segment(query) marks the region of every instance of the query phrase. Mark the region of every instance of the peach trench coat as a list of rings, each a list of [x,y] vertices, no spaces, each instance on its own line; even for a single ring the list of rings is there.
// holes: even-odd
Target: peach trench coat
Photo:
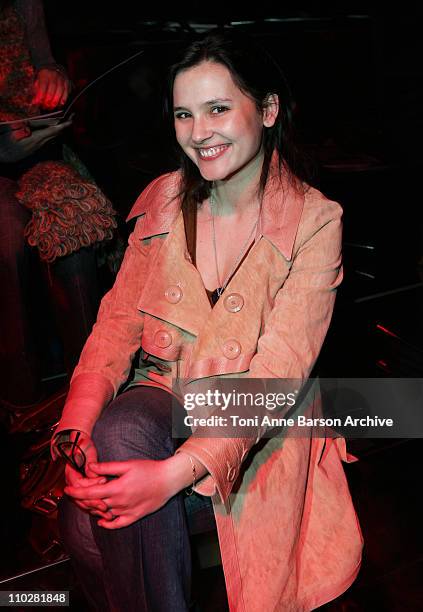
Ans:
[[[180,173],[165,174],[152,182],[139,197],[127,219],[138,218],[114,287],[102,300],[97,320],[72,377],[70,392],[56,433],[71,428],[90,433],[101,411],[128,378],[134,354],[142,347],[142,357],[148,357],[148,368],[142,359],[137,370],[139,383],[157,385],[169,390],[175,377],[192,380],[229,375],[234,377],[307,379],[320,350],[330,321],[337,288],[342,279],[341,252],[341,207],[311,187],[302,195],[276,176],[274,161],[263,199],[261,219],[255,242],[216,305],[211,307],[200,275],[191,262],[187,249],[179,193]],[[195,491],[212,498],[228,598],[231,612],[295,612],[311,610],[340,595],[355,580],[361,561],[362,537],[341,462],[354,459],[346,453],[344,439],[300,438],[271,438],[258,444],[252,438],[200,438],[192,435],[177,449],[190,454],[205,465],[209,473],[196,484]],[[319,402],[318,391],[313,391],[315,404]]]

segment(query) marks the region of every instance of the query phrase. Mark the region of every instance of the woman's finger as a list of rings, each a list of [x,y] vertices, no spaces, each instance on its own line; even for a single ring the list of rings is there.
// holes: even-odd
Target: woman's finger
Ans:
[[[93,477],[95,478],[85,477],[87,478],[82,478],[78,480],[77,484],[75,484],[75,486],[79,486],[82,488],[90,487],[94,485],[99,485],[104,484],[109,481],[104,477]]]
[[[97,509],[93,509],[95,510],[90,510],[90,514],[95,515],[93,516],[98,516],[103,519],[109,521],[113,520],[115,518],[112,512],[110,511],[103,512]]]
[[[65,464],[65,480],[67,485],[74,486],[78,486],[79,481],[83,478],[81,474],[76,470],[72,468],[69,464]]]
[[[102,485],[95,485],[87,487],[73,486],[66,486],[64,490],[65,493],[75,499],[88,500],[109,498],[114,496],[118,491],[114,480]]]
[[[131,464],[127,461],[116,461],[112,462],[107,462],[95,463],[93,462],[89,463],[88,468],[93,472],[100,475],[102,474],[107,475],[123,475],[131,469]]]
[[[72,500],[78,507],[86,511],[90,511],[91,510],[90,506],[78,500]]]
[[[128,506],[128,504],[118,500],[120,499],[115,497],[113,498],[105,498],[102,500],[105,504],[107,509],[113,509],[113,511],[118,510],[122,511],[127,510]],[[116,511],[115,514],[117,514]]]
[[[109,511],[109,506],[102,501],[104,500],[79,500],[72,498],[70,498],[72,502],[76,504],[79,507],[90,512],[94,511],[98,511],[106,513]]]
[[[111,520],[107,521],[107,520],[102,519],[97,522],[98,526],[111,530],[120,528],[128,526],[133,523],[135,519],[131,517],[127,516],[119,516]]]

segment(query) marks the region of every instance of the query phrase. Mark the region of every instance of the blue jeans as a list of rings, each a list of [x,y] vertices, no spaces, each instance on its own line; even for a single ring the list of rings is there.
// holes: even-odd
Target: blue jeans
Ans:
[[[63,498],[59,511],[59,526],[65,548],[71,557],[78,577],[91,604],[95,610],[125,612],[186,612],[189,606],[191,586],[191,550],[184,501],[185,492],[181,492],[169,500],[162,508],[127,527],[114,530],[107,530],[97,526],[98,517],[93,517],[81,510],[67,498]],[[97,449],[100,461],[119,461],[144,458],[160,460],[171,456],[181,441],[172,438],[172,396],[162,389],[141,386],[132,388],[120,395],[105,408],[93,431],[93,439]]]

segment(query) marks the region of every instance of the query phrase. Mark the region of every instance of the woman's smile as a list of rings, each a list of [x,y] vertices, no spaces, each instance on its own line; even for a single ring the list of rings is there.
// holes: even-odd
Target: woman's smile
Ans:
[[[210,147],[197,148],[198,154],[201,161],[212,161],[223,155],[227,151],[230,146],[228,143],[223,145],[218,145]]]

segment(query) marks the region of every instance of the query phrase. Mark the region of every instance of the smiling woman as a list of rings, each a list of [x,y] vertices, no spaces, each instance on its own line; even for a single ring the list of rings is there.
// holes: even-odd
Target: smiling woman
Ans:
[[[53,451],[65,438],[86,455],[85,476],[68,464],[66,495],[61,510],[62,533],[84,587],[95,609],[129,612],[186,612],[190,607],[191,561],[183,491],[190,484],[189,494],[211,498],[217,528],[230,612],[309,611],[338,596],[353,582],[360,566],[362,539],[340,459],[350,460],[342,440],[326,440],[310,435],[264,439],[251,405],[240,415],[238,436],[225,435],[222,419],[205,420],[182,442],[172,437],[172,418],[182,418],[181,405],[172,412],[172,398],[183,404],[184,395],[201,382],[203,392],[230,376],[262,391],[266,378],[294,379],[301,398],[296,409],[319,416],[320,400],[318,382],[308,380],[330,323],[337,287],[341,281],[341,207],[308,185],[293,138],[290,91],[278,66],[254,41],[230,33],[210,34],[190,44],[170,70],[166,107],[181,157],[180,170],[157,178],[141,194],[128,217],[138,219],[115,285],[102,301],[97,321],[73,375],[64,412],[53,440]],[[140,348],[140,362],[131,363]],[[133,364],[135,375],[128,379]]]
[[[238,88],[226,66],[212,61],[205,61],[198,65],[180,72],[174,80],[175,128],[177,141],[185,153],[198,167],[203,178],[210,181],[222,181],[242,169],[245,174],[256,172],[262,164],[263,151],[262,146],[263,127],[271,127],[275,122],[278,112],[278,104],[277,95],[272,95],[272,102],[268,101],[264,109],[258,112],[255,102]]]

